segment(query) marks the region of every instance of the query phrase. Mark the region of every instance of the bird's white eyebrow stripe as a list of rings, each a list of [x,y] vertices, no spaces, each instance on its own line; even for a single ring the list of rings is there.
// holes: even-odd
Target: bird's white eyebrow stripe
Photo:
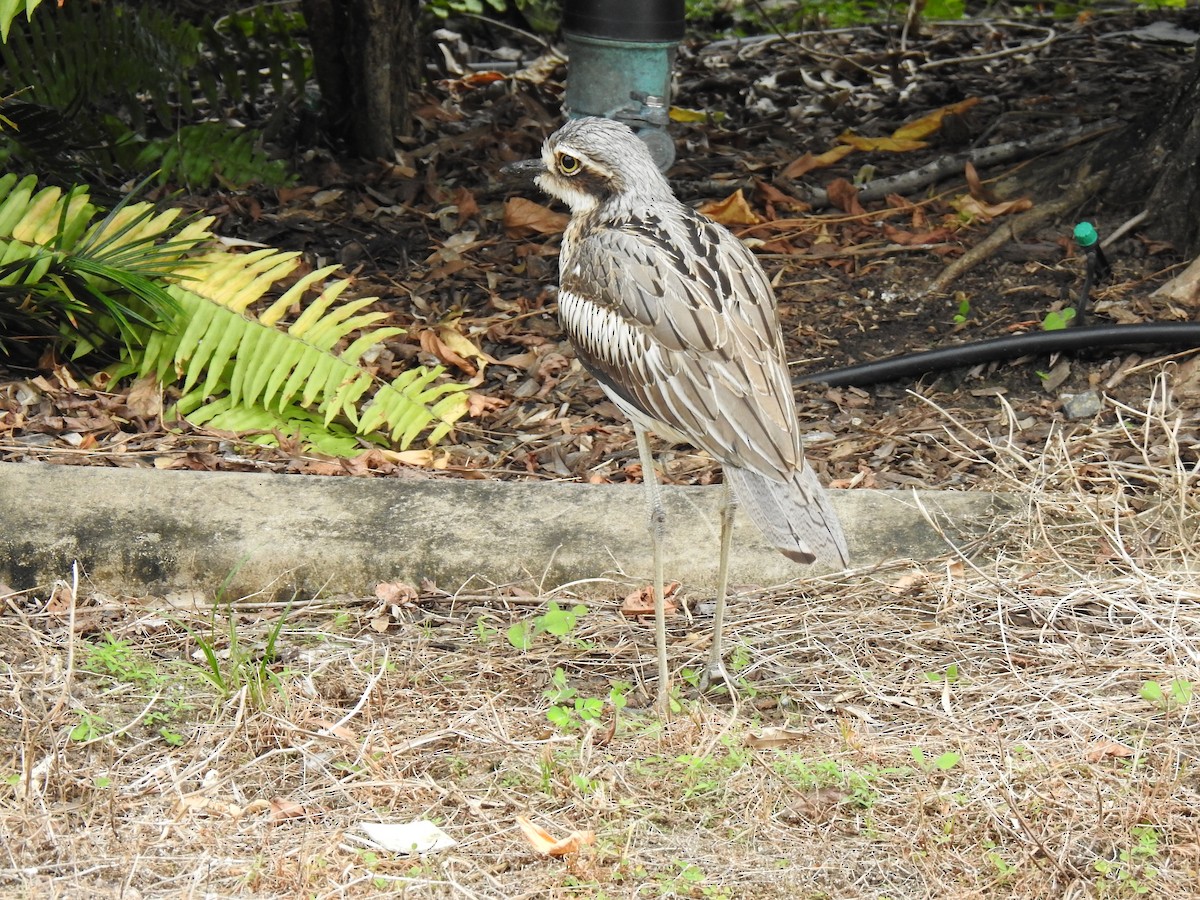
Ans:
[[[573,157],[581,163],[581,169],[589,170],[609,178],[613,177],[614,173],[610,168],[598,162],[587,154],[566,145],[562,145],[552,148],[556,159],[564,154]]]

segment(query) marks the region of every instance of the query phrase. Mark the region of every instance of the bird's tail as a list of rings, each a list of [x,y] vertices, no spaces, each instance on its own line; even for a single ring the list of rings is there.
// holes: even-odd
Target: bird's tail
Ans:
[[[820,562],[833,568],[845,568],[848,564],[849,554],[841,525],[827,494],[811,466],[805,464],[786,480],[765,476],[747,469],[724,466],[724,477],[729,481],[736,499],[770,543],[791,559],[803,563]]]

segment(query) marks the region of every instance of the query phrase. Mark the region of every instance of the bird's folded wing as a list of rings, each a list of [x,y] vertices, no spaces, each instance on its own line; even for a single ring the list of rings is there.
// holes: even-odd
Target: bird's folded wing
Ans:
[[[560,318],[582,362],[611,390],[650,419],[661,422],[722,462],[781,476],[803,465],[792,391],[784,359],[773,296],[768,282],[748,250],[727,231],[681,207],[680,215],[644,218],[581,234],[564,259],[559,300]]]

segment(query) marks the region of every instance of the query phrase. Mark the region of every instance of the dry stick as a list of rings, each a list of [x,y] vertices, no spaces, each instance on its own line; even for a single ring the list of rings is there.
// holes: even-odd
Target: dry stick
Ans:
[[[945,155],[923,166],[898,175],[868,181],[858,188],[857,196],[860,201],[878,200],[894,193],[907,194],[945,178],[960,174],[968,162],[982,168],[1052,149],[1061,150],[1119,128],[1121,123],[1112,118],[1088,125],[1057,129],[1026,139],[1017,140],[975,149],[959,154]],[[815,188],[805,192],[802,198],[816,208],[822,208],[829,205],[828,193],[825,189]]]
[[[75,630],[79,575],[79,565],[77,559],[72,566],[73,575],[72,584],[70,588],[70,600],[68,612],[67,633],[67,658],[62,687],[57,701],[45,721],[54,722],[71,697],[75,664]]]
[[[917,296],[946,291],[953,282],[968,271],[989,258],[1009,241],[1016,238],[1045,221],[1063,214],[1079,205],[1102,185],[1107,177],[1107,171],[1095,174],[1076,182],[1068,192],[1058,199],[1041,205],[1003,224],[984,240],[949,266],[923,291],[919,292]]]

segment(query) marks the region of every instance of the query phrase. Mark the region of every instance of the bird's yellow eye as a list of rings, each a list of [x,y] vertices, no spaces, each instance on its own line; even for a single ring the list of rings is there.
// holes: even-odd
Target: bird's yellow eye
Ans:
[[[559,156],[558,161],[558,167],[561,173],[565,175],[570,176],[578,173],[581,168],[581,164],[579,160],[571,155],[564,154]]]

